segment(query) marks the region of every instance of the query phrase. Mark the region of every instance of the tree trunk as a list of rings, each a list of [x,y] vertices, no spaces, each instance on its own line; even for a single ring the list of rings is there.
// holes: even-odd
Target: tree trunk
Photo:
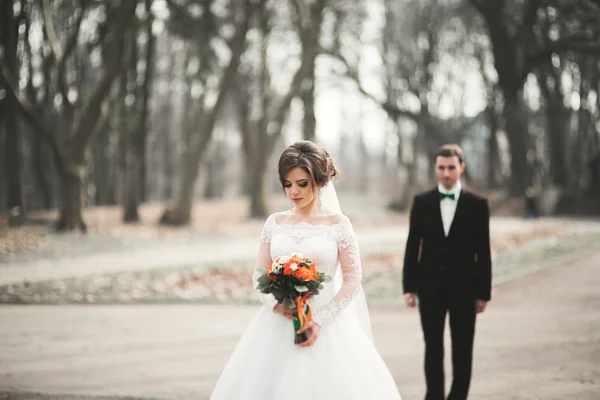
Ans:
[[[522,98],[522,90],[507,90],[503,88],[505,101],[504,114],[504,118],[506,122],[506,128],[511,158],[511,178],[509,188],[510,194],[514,196],[523,196],[531,181],[531,173],[527,158],[528,146],[529,144],[527,120],[525,113],[525,105]]]
[[[130,27],[136,8],[136,2],[121,2],[118,7],[114,25],[113,38],[104,50],[111,55],[106,57],[103,72],[82,109],[78,120],[72,129],[73,133],[69,142],[66,146],[67,161],[62,183],[63,189],[63,199],[57,226],[59,230],[68,230],[79,229],[85,233],[87,229],[82,217],[82,210],[84,197],[81,191],[83,187],[83,178],[85,174],[85,160],[88,148],[96,131],[98,122],[102,114],[102,107],[113,86],[114,79],[122,70],[124,47],[123,38]],[[78,195],[73,191],[79,190]]]
[[[260,153],[255,153],[254,163],[250,179],[250,198],[251,202],[250,209],[250,218],[265,218],[268,214],[265,187],[265,181],[266,169],[268,162],[268,157],[264,157],[261,151]]]
[[[590,184],[590,190],[592,195],[600,195],[600,153],[598,153],[589,161]]]
[[[359,185],[359,189],[361,193],[369,193],[370,189],[371,179],[370,173],[371,173],[370,165],[371,165],[370,155],[367,146],[366,146],[362,132],[359,131],[358,143],[359,149],[359,154],[361,166],[359,170],[360,172]]]
[[[34,164],[33,169],[33,173],[36,184],[41,193],[43,208],[48,209],[52,208],[52,195],[49,181],[45,171],[52,169],[44,151],[44,147],[38,138],[34,138],[33,143],[34,151],[33,160]]]
[[[538,76],[538,83],[546,103],[545,114],[546,118],[548,145],[550,157],[549,169],[551,182],[555,185],[563,187],[567,184],[567,155],[568,131],[570,115],[569,109],[564,106],[564,96],[561,91],[562,81],[561,72],[548,61],[539,71]],[[552,85],[548,84],[552,81]]]
[[[0,131],[4,127],[5,142],[4,143],[3,166],[7,174],[7,207],[9,211],[9,225],[17,225],[21,223],[24,217],[24,206],[22,188],[21,170],[22,156],[21,141],[19,132],[18,113],[14,98],[9,96],[4,100],[3,115],[4,124],[0,124]],[[4,49],[4,57],[7,69],[17,82],[19,78],[19,62],[17,56],[18,30],[17,23],[13,13],[13,5],[11,1],[3,1],[0,7],[0,35],[1,43]]]
[[[225,172],[225,165],[227,164],[227,160],[225,154],[227,147],[226,139],[218,139],[210,153],[210,158],[207,163],[206,173],[205,178],[204,197],[208,199],[218,198],[222,197],[225,189],[224,185],[226,181]]]
[[[242,194],[250,196],[251,188],[250,180],[253,164],[253,153],[256,153],[256,147],[255,143],[258,135],[255,128],[256,124],[252,119],[250,115],[250,108],[251,96],[246,83],[251,78],[241,75],[238,76],[239,81],[236,87],[238,101],[236,102],[237,108],[237,114],[240,133],[242,141],[241,148],[245,169],[241,177]]]
[[[138,208],[140,204],[146,198],[146,161],[147,125],[151,84],[153,78],[155,49],[155,37],[152,32],[152,14],[151,10],[152,0],[146,0],[145,4],[147,16],[146,24],[146,31],[148,38],[145,54],[146,58],[146,66],[143,84],[141,90],[141,113],[139,117],[137,125],[131,139],[127,159],[127,165],[128,184],[125,190],[125,196],[123,222],[139,222],[139,217]],[[132,69],[137,69],[137,50],[132,58]],[[132,46],[137,46],[137,35],[133,36]]]
[[[229,62],[222,75],[215,104],[212,108],[203,113],[200,131],[201,137],[196,140],[197,144],[192,146],[191,156],[184,167],[182,183],[177,204],[172,208],[166,208],[160,219],[160,223],[172,225],[184,225],[190,223],[193,200],[194,187],[203,156],[212,138],[219,113],[224,106],[227,94],[232,86],[236,76],[241,56],[244,52],[247,34],[251,17],[254,13],[254,8],[250,0],[245,0],[245,17],[237,27],[235,35],[231,41],[231,56]]]
[[[172,144],[171,132],[170,128],[173,108],[169,98],[161,109],[162,110],[169,111],[163,114],[164,115],[169,116],[164,124],[164,130],[161,129],[163,133],[160,137],[161,154],[162,166],[161,170],[162,180],[162,184],[160,188],[160,199],[165,200],[172,199],[174,195],[173,184],[174,170],[173,163],[174,165],[173,159],[174,147]]]
[[[562,104],[553,99],[549,99],[548,107],[546,111],[550,156],[550,169],[551,179],[553,184],[562,187],[566,186],[567,176],[566,162],[565,158],[567,145],[566,139],[567,129],[569,121],[569,114]]]
[[[498,117],[494,108],[489,106],[486,111],[490,128],[490,136],[488,140],[488,164],[487,179],[489,188],[498,188],[498,170],[500,167],[500,162],[499,147],[497,139],[498,123]]]
[[[140,194],[140,201],[145,201],[148,199],[147,178],[147,171],[148,167],[147,162],[148,121],[149,120],[150,104],[149,104],[152,91],[152,84],[154,80],[155,70],[156,48],[156,36],[153,34],[152,27],[154,21],[152,9],[153,0],[146,0],[145,4],[147,16],[145,25],[148,38],[145,52],[146,58],[146,66],[144,80],[142,88],[142,112],[138,132],[140,164],[141,169],[139,175],[139,179],[141,183]]]
[[[308,7],[308,20],[304,20],[301,9],[297,8],[298,28],[301,36],[303,57],[306,58],[306,73],[304,83],[306,86],[302,88],[299,96],[303,103],[304,114],[303,123],[303,135],[305,140],[316,141],[316,127],[315,106],[316,60],[320,50],[320,45],[321,29],[326,0],[321,0],[307,3]]]
[[[126,156],[126,163],[127,167],[124,191],[123,216],[123,222],[128,223],[135,222],[139,222],[140,218],[139,219],[138,207],[141,201],[141,184],[140,180],[142,167],[141,164],[141,158],[139,157],[138,150],[130,148]]]
[[[198,146],[198,153],[192,152],[185,158],[183,165],[183,172],[177,200],[175,205],[166,209],[163,213],[159,221],[161,224],[177,226],[189,225],[191,221],[192,208],[194,197],[194,191],[195,183],[197,179],[201,162],[210,141],[205,139],[201,141],[205,144]]]
[[[254,143],[255,147],[252,160],[252,166],[249,179],[250,184],[249,189],[250,193],[250,218],[256,218],[260,219],[268,216],[268,210],[265,187],[265,179],[267,166],[276,143],[281,134],[281,123],[278,123],[279,129],[276,134],[270,135],[265,133],[266,127],[269,121],[266,112],[259,126],[260,133]]]
[[[79,230],[83,232],[87,232],[87,227],[83,219],[82,212],[83,205],[82,178],[84,166],[65,163],[67,171],[62,174],[62,201],[59,219],[56,227],[58,231],[66,231]]]
[[[310,57],[306,80],[307,86],[300,96],[303,102],[303,107],[304,113],[303,124],[304,140],[316,141],[316,128],[315,105],[315,70],[316,52],[312,51],[303,53],[306,54]]]
[[[589,168],[589,158],[590,160],[589,148],[590,144],[589,125],[591,117],[590,112],[582,107],[580,107],[577,114],[578,119],[577,130],[577,147],[574,153],[576,156],[576,162],[574,166],[576,180],[575,178],[576,185],[573,191],[577,196],[583,196],[586,191],[586,184],[588,184],[590,177],[588,176]]]
[[[17,225],[21,223],[24,216],[24,210],[21,180],[21,165],[22,159],[20,135],[17,130],[18,124],[16,120],[16,115],[10,111],[12,108],[9,101],[5,109],[6,112],[4,124],[5,144],[4,149],[5,153],[3,157],[4,161],[4,168],[7,173],[7,207],[10,214],[9,225]]]

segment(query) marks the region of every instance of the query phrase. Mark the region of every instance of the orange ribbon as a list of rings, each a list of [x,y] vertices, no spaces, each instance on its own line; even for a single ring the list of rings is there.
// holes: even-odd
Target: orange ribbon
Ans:
[[[308,323],[312,320],[312,306],[308,298],[311,293],[310,291],[301,297],[297,297],[296,299],[298,319],[301,327]],[[304,309],[306,304],[308,307],[308,313],[305,315]]]

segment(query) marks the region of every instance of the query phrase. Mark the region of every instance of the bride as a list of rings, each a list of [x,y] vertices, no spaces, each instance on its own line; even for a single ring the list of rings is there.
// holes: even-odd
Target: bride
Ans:
[[[366,400],[401,400],[400,394],[390,373],[373,343],[369,316],[361,284],[362,272],[358,246],[350,220],[340,212],[338,201],[331,180],[337,178],[338,173],[327,151],[307,140],[290,145],[281,155],[278,166],[279,178],[286,195],[294,207],[289,211],[272,214],[266,221],[261,235],[256,268],[265,268],[278,256],[295,252],[311,258],[320,270],[335,277],[334,282],[324,284],[324,289],[311,299],[313,307],[313,319],[300,330],[309,333],[308,341],[295,345],[293,317],[284,304],[279,304],[271,294],[260,294],[263,305],[259,310],[236,347],[220,377],[210,399],[215,400]],[[255,270],[253,277],[254,288],[261,273]]]

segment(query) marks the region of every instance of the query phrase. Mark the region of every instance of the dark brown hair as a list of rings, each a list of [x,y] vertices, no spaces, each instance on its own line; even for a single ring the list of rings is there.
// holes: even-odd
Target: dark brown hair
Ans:
[[[461,164],[464,162],[463,156],[463,152],[460,146],[456,144],[447,144],[440,147],[436,152],[434,156],[434,164],[437,160],[437,157],[452,157],[456,156]]]
[[[302,168],[310,175],[314,189],[326,185],[331,179],[335,179],[339,177],[339,172],[335,166],[331,157],[327,150],[319,147],[314,143],[310,141],[300,141],[291,145],[281,154],[278,165],[278,171],[280,183],[284,187],[285,179],[290,170],[298,167]]]

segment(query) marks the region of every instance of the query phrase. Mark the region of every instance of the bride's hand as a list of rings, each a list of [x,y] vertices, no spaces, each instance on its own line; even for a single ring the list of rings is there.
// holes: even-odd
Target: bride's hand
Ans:
[[[302,333],[308,330],[310,330],[309,337],[307,340],[299,344],[300,347],[306,347],[311,346],[315,342],[318,337],[320,333],[320,329],[321,329],[320,325],[315,322],[312,319],[311,321],[299,330],[298,329],[297,333]]]
[[[282,315],[287,318],[294,320],[298,319],[292,315],[296,312],[297,310],[288,308],[285,302],[283,303],[279,303],[274,306],[273,311],[274,312]]]

